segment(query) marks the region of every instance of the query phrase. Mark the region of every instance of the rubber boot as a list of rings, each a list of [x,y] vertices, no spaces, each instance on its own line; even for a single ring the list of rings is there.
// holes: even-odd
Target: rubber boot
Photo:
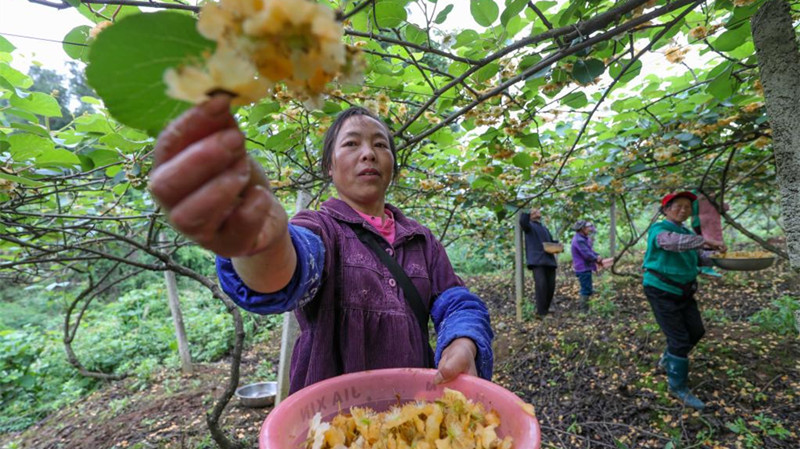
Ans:
[[[658,362],[658,366],[666,371],[666,358],[668,353],[666,348],[660,357],[660,358]]]
[[[687,385],[688,375],[688,367],[689,363],[688,358],[678,357],[666,352],[664,357],[668,379],[669,389],[672,394],[677,398],[682,401],[684,405],[701,411],[705,406],[703,402],[691,393]]]
[[[708,266],[702,266],[704,267],[700,267],[700,273],[706,275],[714,277],[721,277],[723,276],[712,267]]]
[[[580,299],[579,307],[581,311],[586,312],[589,310],[589,296],[584,295],[580,295],[579,299]]]

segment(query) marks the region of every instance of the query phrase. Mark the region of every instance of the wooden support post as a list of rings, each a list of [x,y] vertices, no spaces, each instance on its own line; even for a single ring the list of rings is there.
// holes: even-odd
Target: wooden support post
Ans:
[[[168,296],[168,301],[175,329],[181,363],[181,367],[183,375],[189,375],[193,373],[193,368],[188,341],[182,316],[178,294],[175,274],[171,271],[165,271],[164,273]]]
[[[299,330],[299,325],[293,312],[287,312],[283,314],[283,327],[281,340],[277,384],[277,390],[275,405],[276,406],[289,395],[290,379],[290,369],[291,359]],[[296,211],[305,210],[312,200],[310,193],[303,191],[297,192],[296,207]]]
[[[517,323],[522,323],[522,306],[524,299],[524,256],[523,235],[518,218],[515,217],[514,222],[515,261],[515,292],[516,314],[516,319]],[[526,213],[521,211],[518,213]]]
[[[616,256],[616,196],[612,193],[610,200],[611,201],[610,208],[610,216],[609,239],[609,253],[612,258]]]
[[[290,384],[290,366],[291,358],[299,330],[299,326],[296,318],[293,312],[285,312],[283,315],[283,327],[281,339],[281,346],[279,360],[279,366],[277,382],[278,382],[278,390],[276,395],[275,406],[288,396]]]

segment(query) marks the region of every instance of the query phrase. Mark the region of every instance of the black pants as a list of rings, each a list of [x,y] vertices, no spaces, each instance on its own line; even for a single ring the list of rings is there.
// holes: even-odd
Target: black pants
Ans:
[[[535,287],[535,295],[536,311],[537,315],[546,315],[549,311],[555,291],[556,267],[544,266],[533,266],[532,269],[534,277]]]
[[[656,320],[667,339],[667,349],[672,355],[685,358],[703,336],[705,331],[701,316],[693,294],[689,297],[673,294],[651,286],[645,286],[644,291],[654,313]]]

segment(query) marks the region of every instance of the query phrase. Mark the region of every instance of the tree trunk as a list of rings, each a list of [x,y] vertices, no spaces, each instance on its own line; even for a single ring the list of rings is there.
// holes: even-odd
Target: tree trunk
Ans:
[[[181,363],[182,372],[185,376],[193,373],[193,368],[188,341],[182,316],[177,288],[175,273],[169,270],[164,272],[166,286],[167,288],[169,305],[175,329]]]
[[[766,109],[772,131],[774,153],[780,190],[781,213],[786,234],[788,253],[791,266],[795,269],[800,269],[800,56],[788,4],[781,0],[768,0],[752,18],[752,31],[766,103]]]
[[[609,237],[609,257],[614,258],[616,255],[616,195],[612,194],[610,198],[610,214]]]
[[[517,323],[522,323],[522,306],[524,299],[524,256],[522,232],[519,222],[519,218],[515,217],[514,224],[515,259],[515,291],[516,319]],[[525,212],[519,211],[520,214]]]

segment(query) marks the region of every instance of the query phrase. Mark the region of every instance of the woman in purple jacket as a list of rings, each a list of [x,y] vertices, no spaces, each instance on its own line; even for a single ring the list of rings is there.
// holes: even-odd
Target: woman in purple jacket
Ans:
[[[571,244],[571,252],[573,260],[573,267],[580,284],[580,308],[584,311],[588,310],[588,304],[589,298],[593,293],[592,275],[597,268],[597,263],[600,262],[600,255],[593,250],[593,243],[590,237],[592,226],[590,222],[583,220],[579,220],[572,226],[572,230],[576,231]]]
[[[447,382],[462,372],[491,379],[492,370],[491,329],[486,305],[466,288],[454,271],[444,249],[430,231],[385,202],[386,191],[398,169],[390,130],[379,118],[362,108],[352,108],[340,114],[325,135],[322,164],[323,173],[331,178],[339,197],[324,202],[319,211],[302,211],[291,219],[271,191],[263,169],[245,153],[244,137],[230,111],[229,98],[219,96],[190,110],[171,123],[159,137],[155,151],[155,168],[151,174],[150,189],[177,230],[218,255],[217,265],[221,286],[238,305],[255,313],[268,314],[294,310],[301,329],[292,358],[290,391],[345,373],[392,367],[438,367],[436,382]],[[381,248],[398,262],[419,294],[427,314],[432,318],[437,335],[436,354],[432,351],[418,320],[405,298],[400,282],[355,233],[359,229],[378,237]]]

